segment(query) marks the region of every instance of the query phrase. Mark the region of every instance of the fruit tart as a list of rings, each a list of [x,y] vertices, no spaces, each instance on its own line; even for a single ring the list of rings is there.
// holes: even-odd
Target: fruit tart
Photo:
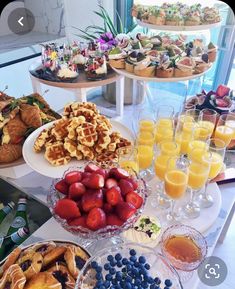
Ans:
[[[168,8],[170,9],[167,9],[166,14],[166,20],[165,24],[167,25],[174,26],[180,26],[184,25],[184,21],[182,16],[180,12],[176,9],[172,8]]]
[[[211,42],[210,42],[207,47],[208,48],[208,52],[209,62],[214,62],[216,60],[217,50],[216,46]]]
[[[125,70],[132,73],[134,72],[134,67],[142,62],[146,57],[142,52],[132,51],[128,56],[125,61]]]
[[[195,66],[195,63],[192,57],[184,56],[186,57],[183,57],[176,62],[176,66],[174,72],[174,76],[177,77],[182,77],[191,76],[193,74],[193,70]]]
[[[107,69],[106,58],[103,56],[98,56],[94,57],[90,57],[88,60],[85,70],[86,76],[88,80],[101,80],[106,78],[107,74]]]
[[[142,62],[136,65],[135,64],[134,70],[134,74],[138,76],[147,77],[154,77],[155,75],[156,62],[155,64],[153,61],[152,62],[150,56],[147,56]]]
[[[156,76],[160,78],[169,78],[173,77],[174,73],[174,65],[172,61],[169,57],[168,55],[164,54],[163,53],[160,57],[160,61],[156,69]]]
[[[111,49],[108,54],[109,62],[110,65],[115,68],[121,69],[125,69],[125,58],[127,57],[127,53],[120,48],[118,47],[114,47],[116,48]]]
[[[166,15],[165,11],[162,9],[158,7],[151,9],[151,11],[149,17],[149,23],[156,25],[165,25],[166,18],[165,20]]]
[[[205,53],[200,57],[195,58],[195,62],[196,64],[194,68],[194,73],[198,74],[203,72],[209,69],[211,65],[210,61],[209,63],[209,58],[207,53]]]
[[[220,18],[219,10],[215,7],[205,7],[203,10],[203,22],[207,24],[211,24],[216,23],[221,21],[221,16]]]

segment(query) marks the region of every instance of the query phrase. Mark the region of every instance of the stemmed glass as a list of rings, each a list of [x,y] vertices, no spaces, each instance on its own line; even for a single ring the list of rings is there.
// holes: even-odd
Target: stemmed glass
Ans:
[[[144,132],[148,131],[149,132],[154,133],[155,127],[155,119],[154,112],[151,110],[149,110],[143,109],[139,111],[138,118],[138,132]]]
[[[234,137],[234,127],[231,127],[231,120],[233,120],[231,115],[229,116],[226,114],[222,114],[219,119],[215,130],[215,134],[214,137],[223,141],[224,141],[226,148]],[[235,121],[235,118],[234,119]]]
[[[178,157],[173,157],[168,160],[167,170],[165,174],[164,182],[164,186],[165,192],[169,197],[171,200],[171,208],[168,214],[167,215],[167,220],[170,221],[175,221],[179,220],[179,216],[174,210],[175,204],[175,200],[182,198],[184,196],[187,189],[188,180],[189,168],[189,161],[186,157],[182,156]]]
[[[134,146],[131,146],[127,147],[121,147],[117,149],[118,158],[118,162],[121,168],[123,168],[129,172],[133,172],[134,171],[137,173],[139,173],[139,168],[137,154],[137,150]]]
[[[219,139],[213,138],[214,139],[210,139],[210,144],[208,149],[210,153],[206,153],[203,157],[203,161],[210,164],[210,169],[208,179],[205,185],[205,190],[198,197],[198,202],[200,207],[203,208],[208,208],[212,206],[214,202],[212,196],[208,194],[207,189],[209,182],[217,176],[221,171],[223,167],[223,163],[226,149],[225,142]]]
[[[217,112],[215,110],[206,108],[202,110],[201,110],[199,115],[198,122],[199,126],[205,127],[209,130],[210,138],[213,133],[217,119]]]
[[[157,110],[156,115],[156,123],[155,136],[155,140],[157,144],[164,140],[171,140],[173,139],[174,129],[174,121],[173,117],[174,115],[174,111],[173,107],[165,105],[160,105]]]
[[[168,161],[171,157],[179,155],[180,150],[179,146],[176,142],[172,141],[162,141],[158,146],[156,155],[154,163],[155,175],[156,175],[158,179],[158,183],[157,190],[158,192],[157,197],[157,201],[158,207],[163,208],[165,209],[170,207],[170,201],[166,194],[165,195],[163,187],[165,174],[167,167],[167,163]]]
[[[175,142],[180,146],[180,150],[181,154],[187,154],[188,150],[189,143],[193,140],[193,131],[196,124],[193,122],[186,122],[178,121],[177,126],[175,132]]]
[[[207,149],[201,150],[201,154],[199,154],[198,149],[199,148],[195,148],[188,154],[189,160],[190,158],[189,175],[188,184],[190,192],[190,201],[182,208],[184,214],[186,218],[193,219],[199,217],[200,213],[200,208],[198,205],[195,201],[195,197],[198,192],[203,188],[207,181],[210,169],[210,162],[205,162],[201,161],[206,153],[208,158],[211,157],[211,153],[206,150]],[[198,157],[197,158],[194,156],[198,155]],[[190,157],[192,154],[192,158]]]
[[[197,109],[188,109],[190,110],[185,110],[187,111],[183,114],[184,118],[183,117],[184,122],[197,122],[199,120],[199,116],[201,111]]]
[[[232,140],[233,139],[235,139],[235,113],[228,113],[227,116],[225,124],[226,126],[232,128],[234,133],[233,134]]]

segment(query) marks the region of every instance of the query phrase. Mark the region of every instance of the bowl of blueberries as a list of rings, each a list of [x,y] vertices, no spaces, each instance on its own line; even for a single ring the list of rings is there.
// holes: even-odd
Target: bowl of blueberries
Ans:
[[[99,251],[89,259],[89,260],[80,272],[75,287],[77,289],[156,289],[183,289],[178,273],[175,269],[163,255],[152,248],[136,244],[137,243],[123,243],[109,247]]]

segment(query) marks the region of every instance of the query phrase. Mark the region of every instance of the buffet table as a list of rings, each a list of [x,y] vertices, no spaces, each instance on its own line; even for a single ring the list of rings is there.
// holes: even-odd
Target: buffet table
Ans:
[[[235,196],[233,183],[227,183],[229,184],[220,185],[219,188],[221,192],[222,202],[222,206],[219,214],[213,225],[203,233],[206,238],[208,245],[208,256],[213,255],[213,252],[217,243],[223,241],[235,210]],[[48,189],[50,187],[52,179],[41,175],[35,172],[31,173],[18,179],[3,178],[8,182],[17,188],[32,196],[41,202],[46,204]],[[23,243],[26,245],[47,239],[69,240],[77,242],[81,242],[77,236],[71,234],[63,229],[54,218],[51,218],[30,237]],[[183,284],[185,289],[200,288],[200,281],[195,270],[192,278]],[[111,240],[101,240],[89,245],[88,250],[91,254],[104,247],[104,241],[108,245]],[[217,184],[214,183],[210,186],[216,188]]]

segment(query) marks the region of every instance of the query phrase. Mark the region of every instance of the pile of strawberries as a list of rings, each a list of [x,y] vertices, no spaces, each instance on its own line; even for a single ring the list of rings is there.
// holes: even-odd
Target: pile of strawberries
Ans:
[[[64,220],[65,218],[70,226],[81,226],[94,231],[110,225],[122,226],[128,219],[132,217],[143,204],[143,199],[138,192],[138,183],[136,178],[129,175],[129,173],[123,169],[114,167],[108,170],[102,168],[90,162],[84,169],[84,171],[71,171],[65,174],[64,178],[55,184],[55,189],[62,194],[66,196],[58,200],[54,208],[54,213]]]

